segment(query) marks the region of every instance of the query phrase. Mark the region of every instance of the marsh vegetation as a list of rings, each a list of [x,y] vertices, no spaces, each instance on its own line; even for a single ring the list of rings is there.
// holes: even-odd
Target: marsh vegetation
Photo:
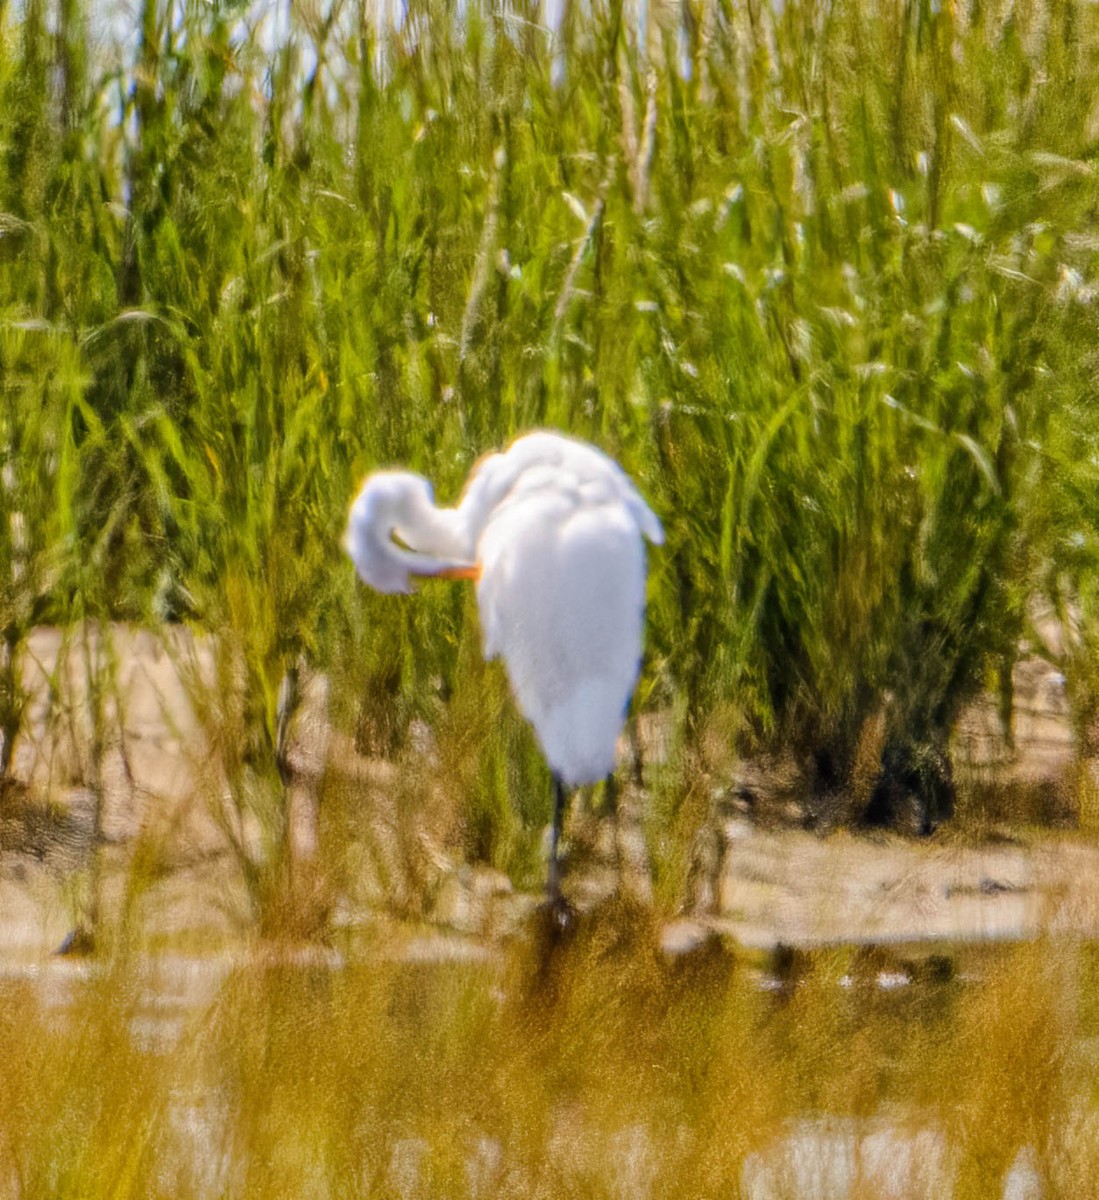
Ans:
[[[390,938],[317,955],[215,962],[178,954],[75,971],[71,960],[55,960],[38,975],[4,979],[0,1026],[6,1059],[0,1082],[5,1196],[441,1196],[920,1197],[1088,1194],[1096,1165],[1094,947],[1054,943],[970,950],[954,962],[934,957],[902,974],[895,959],[840,949],[805,956],[796,979],[777,977],[766,964],[733,964],[719,951],[691,960],[661,956],[648,912],[620,905],[561,952],[548,973],[528,950],[464,961],[397,961]]]
[[[1014,1185],[1082,1195],[1094,1174],[1092,926],[1004,950],[961,950],[949,969],[904,968],[905,987],[877,986],[897,970],[842,946],[812,951],[789,978],[708,939],[686,959],[658,950],[664,920],[721,904],[722,830],[731,819],[832,830],[873,824],[954,839],[1034,839],[1051,822],[1088,850],[1097,819],[1099,408],[1095,405],[1099,10],[1084,1],[505,5],[413,0],[398,13],[351,0],[273,6],[143,0],[128,14],[71,0],[0,1],[0,897],[92,953],[78,967],[11,954],[0,1004],[0,1193],[30,1195],[805,1195],[795,1156],[852,1164],[813,1191],[881,1196],[873,1155],[925,1164],[930,1180],[897,1194],[984,1196]],[[653,557],[645,667],[633,714],[644,787],[622,773],[622,815],[651,887],[607,900],[548,969],[530,944],[477,928],[472,962],[411,966],[393,947],[476,890],[522,897],[539,881],[550,794],[544,766],[496,668],[481,661],[474,597],[450,584],[399,601],[358,590],[339,547],[348,498],[368,469],[398,462],[424,472],[449,499],[479,455],[540,424],[590,439],[620,459],[664,521],[668,544]],[[1069,757],[1039,791],[1006,787],[962,752],[975,711],[1000,719],[997,754],[1012,763],[1017,684],[1041,659],[1072,734]],[[194,956],[210,989],[179,1003],[172,1034],[143,1037],[149,1009],[174,1003],[155,982],[166,953]],[[572,831],[599,873],[607,797],[595,793]],[[161,919],[203,880],[221,900],[218,921]],[[159,664],[160,703],[135,700],[133,663]],[[152,765],[178,762],[159,792],[146,785]]]

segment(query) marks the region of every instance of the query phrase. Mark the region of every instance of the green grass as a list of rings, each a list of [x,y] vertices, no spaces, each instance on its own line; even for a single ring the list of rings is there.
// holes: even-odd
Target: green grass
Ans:
[[[470,855],[522,872],[544,810],[515,803],[543,777],[533,744],[509,715],[487,722],[476,711],[502,684],[475,665],[479,634],[469,591],[435,587],[406,602],[358,589],[338,541],[356,480],[378,464],[408,463],[453,498],[477,456],[542,423],[593,439],[623,461],[664,519],[669,541],[653,558],[647,666],[637,705],[673,712],[688,750],[721,719],[736,752],[792,749],[811,797],[857,796],[849,814],[893,821],[916,805],[927,822],[950,814],[955,796],[949,742],[960,709],[983,688],[1005,694],[1033,599],[1048,597],[1069,625],[1063,662],[1083,743],[1094,726],[1095,565],[1094,240],[1098,14],[1086,3],[956,6],[919,3],[699,7],[681,32],[672,12],[654,14],[643,46],[620,4],[570,11],[554,37],[529,12],[415,3],[401,31],[380,35],[363,7],[290,7],[288,41],[272,51],[234,4],[140,7],[140,40],[124,49],[94,40],[78,0],[38,1],[0,12],[0,461],[8,520],[0,523],[0,726],[6,759],[20,724],[19,649],[35,622],[185,621],[218,639],[220,695],[209,699],[234,807],[258,814],[269,849],[285,842],[287,708],[308,672],[329,674],[332,710],[364,749],[396,755],[417,718],[445,733],[449,774],[465,781],[452,834]]]
[[[945,817],[954,803],[951,734],[966,702],[991,690],[1009,712],[1011,668],[1043,602],[1062,618],[1064,669],[1082,756],[1099,740],[1096,340],[1099,10],[1082,0],[1002,3],[702,3],[651,11],[645,45],[619,2],[569,7],[554,38],[534,6],[413,0],[401,31],[380,33],[363,4],[279,6],[288,40],[273,50],[238,3],[141,4],[134,46],[103,44],[81,0],[0,1],[0,807],[15,802],[9,759],[25,729],[21,656],[36,625],[61,624],[82,668],[50,677],[53,718],[85,721],[79,770],[101,826],[104,767],[120,718],[111,622],[190,627],[209,656],[190,660],[169,632],[210,747],[208,801],[231,851],[245,925],[268,942],[346,940],[343,969],[241,958],[210,993],[172,1008],[171,985],[150,979],[141,901],[174,864],[153,830],[124,848],[93,844],[86,871],[64,888],[98,951],[76,983],[64,963],[0,982],[0,1196],[732,1196],[762,1171],[778,1196],[799,1192],[782,1147],[802,1131],[929,1136],[959,1197],[997,1195],[1021,1151],[1051,1195],[1088,1195],[1095,1177],[1095,947],[1054,941],[961,955],[958,968],[891,992],[872,985],[882,958],[842,948],[793,959],[798,985],[773,993],[725,953],[671,962],[656,950],[658,919],[688,904],[714,805],[737,754],[793,754],[808,807],[883,820]],[[438,846],[536,887],[549,799],[545,768],[495,665],[482,663],[473,594],[451,584],[392,599],[359,588],[338,546],[349,498],[363,473],[407,463],[452,499],[479,455],[540,424],[592,439],[622,461],[665,522],[667,545],[652,554],[647,657],[635,708],[666,726],[667,762],[647,765],[646,835],[655,878],[653,913],[617,901],[548,958],[520,941],[487,962],[432,967],[400,961],[399,944],[342,933],[333,908],[344,892],[408,919],[430,914],[439,885]],[[319,676],[337,735],[390,772],[364,785],[347,756],[320,778],[320,855],[303,863],[292,842],[293,722]],[[1078,814],[1095,825],[1095,788],[1082,761]]]

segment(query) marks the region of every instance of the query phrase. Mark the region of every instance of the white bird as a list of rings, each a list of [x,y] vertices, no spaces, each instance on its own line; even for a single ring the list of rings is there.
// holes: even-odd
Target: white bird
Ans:
[[[640,668],[646,580],[645,541],[663,543],[662,525],[618,464],[593,446],[552,432],[534,432],[518,438],[507,451],[487,456],[475,468],[456,508],[436,508],[430,482],[410,472],[382,471],[368,477],[351,506],[344,544],[363,582],[384,593],[410,593],[413,575],[475,579],[486,659],[502,658],[519,708],[532,726],[553,775],[555,799],[547,890],[554,904],[561,903],[558,852],[566,789],[601,780],[614,771],[617,742]]]

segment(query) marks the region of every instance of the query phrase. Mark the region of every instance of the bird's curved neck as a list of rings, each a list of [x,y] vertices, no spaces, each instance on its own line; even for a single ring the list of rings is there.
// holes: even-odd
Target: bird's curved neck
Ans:
[[[411,568],[415,570],[414,563],[423,559],[444,560],[437,566],[467,564],[473,561],[475,550],[461,515],[457,509],[436,507],[425,498],[417,496],[392,515],[392,520],[387,531],[394,545]]]

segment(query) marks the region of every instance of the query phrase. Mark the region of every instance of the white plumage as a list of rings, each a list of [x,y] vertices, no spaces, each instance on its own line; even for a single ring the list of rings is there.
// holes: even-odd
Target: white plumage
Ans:
[[[519,708],[532,725],[555,779],[567,787],[598,781],[614,770],[616,744],[640,667],[646,576],[644,538],[657,545],[664,541],[661,524],[618,464],[592,446],[554,433],[538,432],[519,437],[506,452],[489,456],[476,467],[456,508],[441,509],[434,506],[429,482],[408,472],[380,472],[368,478],[352,505],[345,544],[362,580],[382,592],[408,592],[414,575],[476,578],[485,655],[503,659]]]

